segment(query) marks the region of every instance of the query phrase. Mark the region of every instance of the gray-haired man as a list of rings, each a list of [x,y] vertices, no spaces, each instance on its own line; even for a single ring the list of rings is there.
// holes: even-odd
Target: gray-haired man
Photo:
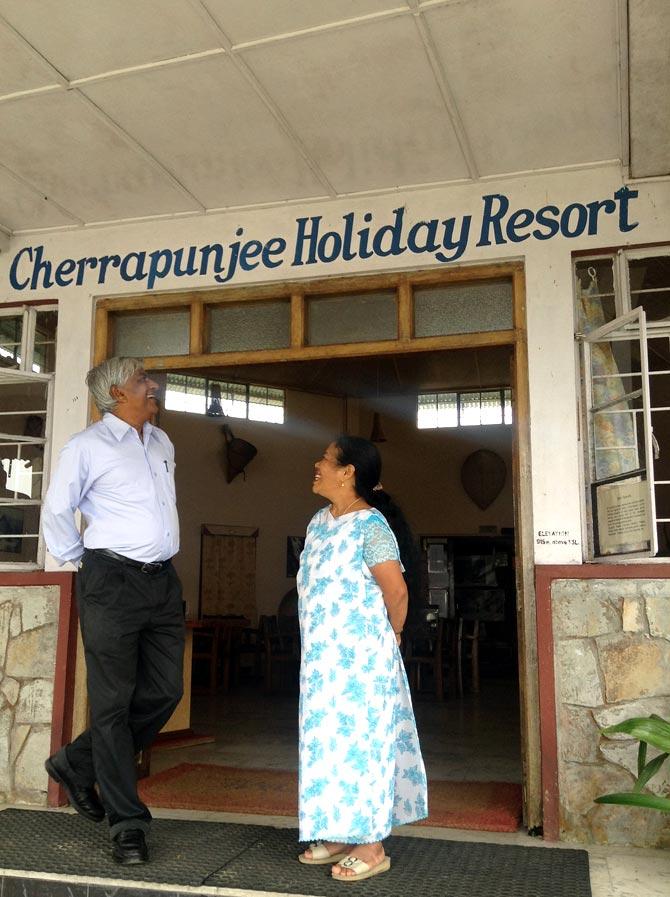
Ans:
[[[49,775],[64,787],[74,808],[82,815],[97,822],[107,815],[113,840],[112,853],[117,863],[144,863],[148,857],[145,837],[152,815],[137,795],[135,753],[150,745],[175,708],[181,696],[184,629],[181,586],[170,560],[180,548],[174,477],[174,449],[166,434],[149,422],[157,410],[157,384],[148,377],[140,359],[112,358],[92,369],[85,379],[103,419],[72,437],[63,449],[44,504],[43,525],[47,547],[58,561],[78,563],[77,598],[87,665],[87,680],[92,727],[45,762]],[[78,508],[87,524],[82,541],[74,516]]]

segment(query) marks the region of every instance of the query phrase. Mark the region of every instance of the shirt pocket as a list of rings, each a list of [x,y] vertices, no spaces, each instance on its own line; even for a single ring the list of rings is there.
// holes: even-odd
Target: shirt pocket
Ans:
[[[175,475],[176,465],[175,461],[168,459],[163,459],[161,466],[163,469],[163,475],[166,485],[166,489],[173,501],[176,501]]]

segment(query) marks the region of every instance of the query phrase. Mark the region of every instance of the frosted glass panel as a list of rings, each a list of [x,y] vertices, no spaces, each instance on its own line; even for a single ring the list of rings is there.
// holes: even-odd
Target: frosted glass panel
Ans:
[[[311,299],[308,306],[308,344],[313,345],[323,345],[393,339],[397,337],[396,291],[386,291],[373,293],[350,294],[345,296]]]
[[[414,320],[415,336],[419,337],[511,329],[513,325],[512,298],[512,281],[503,280],[491,282],[414,288]]]
[[[290,345],[290,302],[273,302],[211,307],[209,311],[209,346],[208,351],[217,352],[244,351],[286,347]]]
[[[148,314],[119,316],[114,318],[114,355],[146,357],[168,355],[187,355],[189,351],[189,311],[181,311]]]

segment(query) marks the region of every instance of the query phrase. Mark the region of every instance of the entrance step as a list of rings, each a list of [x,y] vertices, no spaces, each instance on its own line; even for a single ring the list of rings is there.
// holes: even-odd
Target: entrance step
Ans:
[[[157,897],[161,895],[266,893],[342,897],[342,883],[330,879],[329,866],[305,866],[296,862],[299,849],[296,830],[268,826],[172,819],[155,819],[149,841],[152,862],[137,866],[119,866],[110,858],[109,835],[104,824],[96,825],[71,814],[9,808],[0,812],[0,853],[1,897]],[[384,844],[393,861],[391,871],[362,883],[366,894],[388,897],[416,897],[445,894],[476,897],[590,897],[588,854],[583,850],[562,849],[556,850],[477,842],[465,842],[403,836],[389,838]]]

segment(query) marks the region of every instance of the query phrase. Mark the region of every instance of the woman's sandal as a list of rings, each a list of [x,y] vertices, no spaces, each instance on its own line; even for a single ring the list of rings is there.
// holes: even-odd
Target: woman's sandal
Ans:
[[[376,865],[371,866],[363,861],[356,858],[355,856],[349,855],[337,864],[342,867],[353,870],[353,874],[343,875],[332,872],[332,878],[344,882],[350,882],[363,880],[387,871],[390,869],[391,861],[389,856],[385,856],[381,862]]]
[[[311,852],[312,856],[307,858],[303,852],[298,857],[299,862],[310,865],[321,865],[330,863],[334,864],[344,859],[347,855],[347,851],[345,850],[330,854],[322,841],[311,843],[308,848]]]

